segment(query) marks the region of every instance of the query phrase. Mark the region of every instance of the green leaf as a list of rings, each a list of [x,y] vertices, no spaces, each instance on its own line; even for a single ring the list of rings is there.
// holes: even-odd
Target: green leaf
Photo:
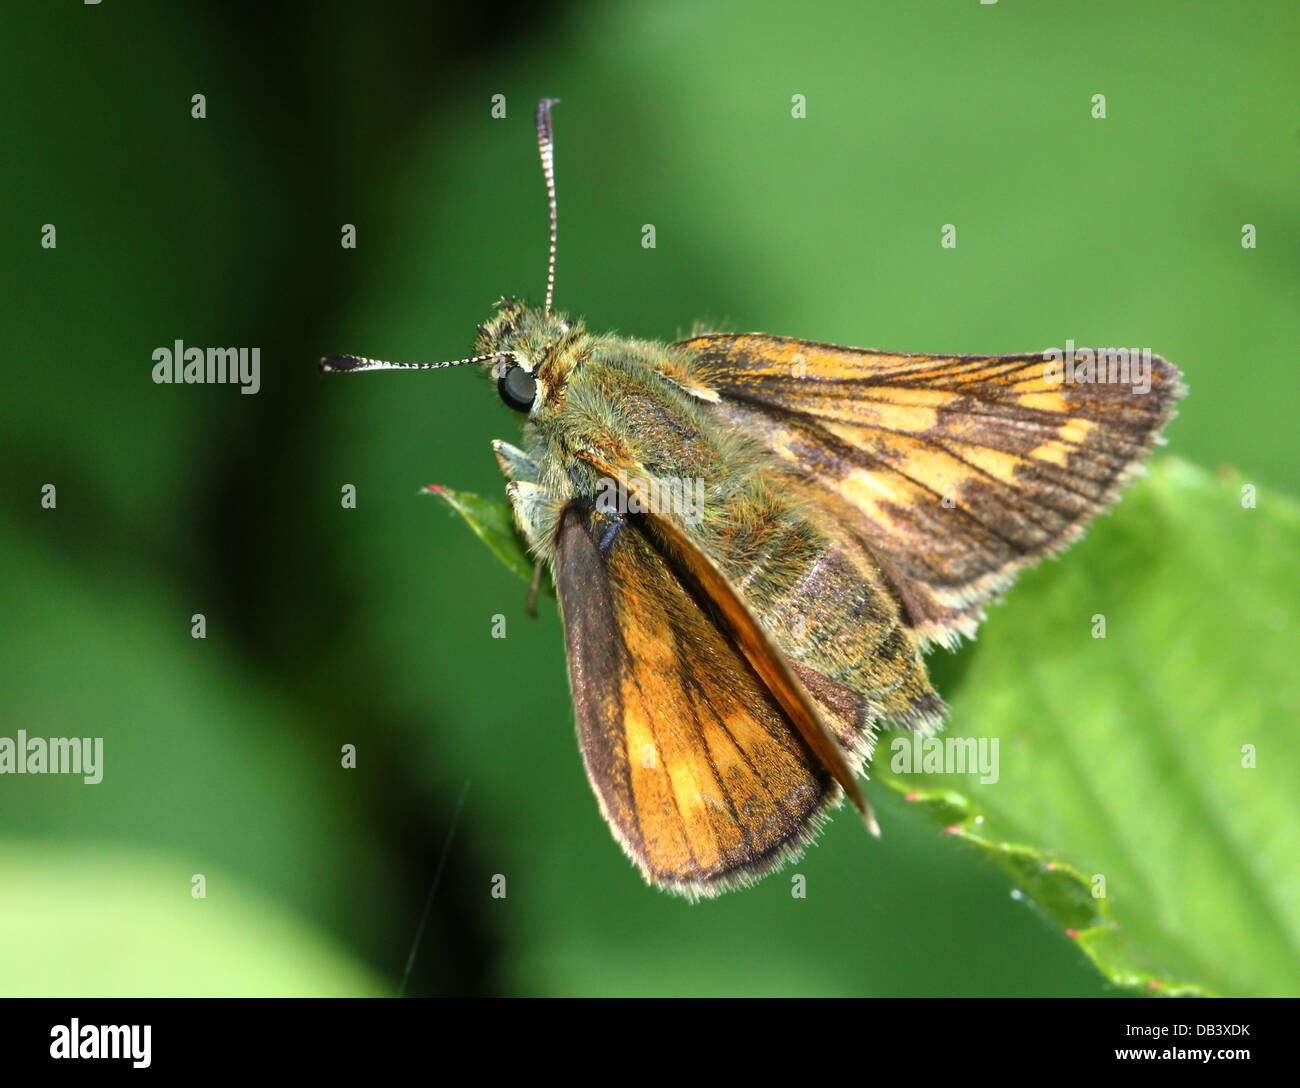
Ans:
[[[1216,478],[1182,462],[1165,459],[1059,562],[1049,562],[1026,574],[960,655],[961,680],[944,684],[942,674],[954,672],[944,654],[931,659],[953,710],[943,737],[998,740],[997,782],[981,783],[977,774],[911,774],[891,745],[907,739],[891,732],[881,739],[872,772],[934,818],[950,837],[991,857],[1012,879],[1015,890],[1079,945],[1113,984],[1157,994],[1300,995],[1300,811],[1294,801],[1300,756],[1297,615],[1300,602],[1300,506],[1264,491],[1253,508],[1243,504],[1243,479]],[[510,569],[527,579],[530,563],[505,505],[444,492]],[[1093,637],[1102,616],[1106,636]]]
[[[505,565],[511,571],[527,582],[531,582],[535,562],[528,552],[527,544],[517,528],[513,514],[508,504],[466,492],[459,492],[434,484],[423,491],[441,499],[460,515],[474,532]],[[554,588],[549,578],[544,578],[543,585],[547,592],[554,594]]]
[[[955,837],[986,852],[1010,873],[1017,887],[1070,935],[1113,983],[1155,993],[1300,994],[1300,890],[1295,862],[1300,843],[1295,774],[1299,759],[1296,615],[1300,594],[1300,508],[1265,491],[1254,508],[1244,505],[1241,478],[1214,478],[1182,462],[1165,460],[1065,558],[1029,573],[985,623],[952,705],[947,736],[998,739],[1000,777],[987,785],[968,775],[905,774],[888,734],[878,747],[875,774],[924,807]]]

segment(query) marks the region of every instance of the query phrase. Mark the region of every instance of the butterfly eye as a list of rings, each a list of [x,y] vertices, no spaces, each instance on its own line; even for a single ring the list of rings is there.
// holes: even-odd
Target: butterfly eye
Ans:
[[[512,363],[498,379],[498,390],[504,402],[517,411],[526,412],[531,410],[536,397],[537,388],[534,376],[520,365]]]

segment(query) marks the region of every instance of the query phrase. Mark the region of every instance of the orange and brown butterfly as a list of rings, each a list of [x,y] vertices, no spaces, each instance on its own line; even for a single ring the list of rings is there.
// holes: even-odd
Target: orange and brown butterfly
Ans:
[[[551,307],[557,246],[550,98],[538,104],[537,129],[552,221],[546,304],[539,309],[506,299],[478,333],[475,357],[446,363],[395,364],[345,355],[321,360],[324,371],[426,368],[481,363],[523,423],[523,447],[494,443],[517,523],[537,561],[533,590],[549,567],[562,614],[580,749],[601,812],[621,846],[650,883],[693,899],[752,881],[800,854],[845,794],[879,833],[859,782],[880,729],[934,730],[946,713],[921,654],[935,643],[952,648],[984,618],[984,605],[1026,567],[1069,544],[1139,470],[1183,391],[1177,368],[1149,354],[1140,385],[1113,367],[1062,368],[1060,353],[988,356],[880,352],[759,334],[706,334],[669,344],[603,335]]]

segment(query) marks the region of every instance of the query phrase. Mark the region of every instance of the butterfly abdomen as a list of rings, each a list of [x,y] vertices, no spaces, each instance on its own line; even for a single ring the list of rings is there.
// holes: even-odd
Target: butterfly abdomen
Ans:
[[[816,508],[798,501],[796,485],[776,471],[759,466],[720,498],[696,536],[701,548],[714,559],[789,660],[817,678],[802,675],[833,731],[848,750],[859,756],[869,744],[871,727],[881,720],[908,727],[936,725],[944,705],[931,688],[919,648],[881,574],[868,555],[825,525]]]

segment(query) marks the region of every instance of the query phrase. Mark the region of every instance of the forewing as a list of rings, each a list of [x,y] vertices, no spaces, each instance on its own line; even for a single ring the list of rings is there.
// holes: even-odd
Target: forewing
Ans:
[[[999,356],[947,356],[892,354],[771,336],[722,334],[696,337],[675,346],[687,353],[693,376],[720,396],[713,409],[786,462],[805,497],[818,504],[852,542],[872,553],[920,638],[953,644],[982,618],[982,604],[1024,567],[1072,541],[1091,517],[1110,503],[1154,443],[1183,391],[1178,370],[1158,356],[1150,356],[1149,392],[1136,391],[1144,382],[1108,380],[1069,383],[1052,379],[1043,353]]]
[[[564,625],[579,742],[588,776],[615,837],[650,882],[688,896],[710,895],[763,874],[799,852],[815,832],[821,813],[842,795],[733,642],[633,520],[574,503],[563,512],[558,533],[554,573]]]

